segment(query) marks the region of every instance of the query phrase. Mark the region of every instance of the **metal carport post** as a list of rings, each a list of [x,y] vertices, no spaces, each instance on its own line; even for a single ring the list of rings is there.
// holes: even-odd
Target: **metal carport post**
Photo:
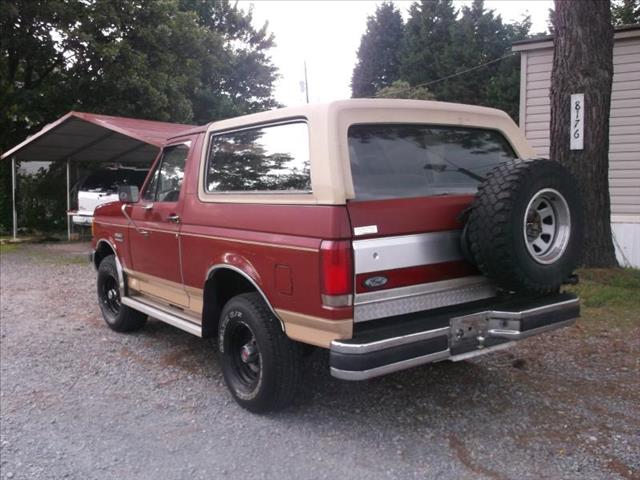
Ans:
[[[12,225],[13,241],[17,240],[17,216],[16,193],[16,161],[15,156],[11,156],[12,180]]]

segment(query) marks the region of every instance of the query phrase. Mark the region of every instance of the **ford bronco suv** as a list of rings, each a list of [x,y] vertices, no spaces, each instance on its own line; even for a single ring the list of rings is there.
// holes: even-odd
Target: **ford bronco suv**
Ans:
[[[345,380],[362,380],[432,362],[466,359],[510,346],[515,341],[572,324],[579,315],[579,299],[562,291],[562,284],[577,280],[573,272],[581,258],[582,208],[575,181],[558,162],[536,158],[520,130],[504,112],[486,108],[426,101],[361,99],[281,109],[215,122],[186,132],[166,142],[139,193],[136,186],[121,186],[119,201],[96,207],[93,225],[93,262],[96,268],[99,306],[108,326],[119,333],[139,329],[150,316],[201,337],[217,337],[220,362],[228,388],[239,404],[255,413],[280,408],[290,402],[301,379],[300,360],[304,344],[329,349],[330,375]]]

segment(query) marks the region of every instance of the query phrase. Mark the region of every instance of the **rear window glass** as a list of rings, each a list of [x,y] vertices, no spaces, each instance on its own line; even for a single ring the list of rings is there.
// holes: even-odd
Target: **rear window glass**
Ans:
[[[357,199],[407,198],[411,197],[476,192],[479,183],[496,164],[515,158],[515,153],[501,133],[491,130],[463,127],[404,124],[362,124],[351,126],[348,131],[348,141],[352,176]]]
[[[212,135],[205,182],[207,192],[253,192],[270,191],[293,192],[307,192],[311,190],[308,128],[305,122],[292,123],[260,127],[234,132]]]

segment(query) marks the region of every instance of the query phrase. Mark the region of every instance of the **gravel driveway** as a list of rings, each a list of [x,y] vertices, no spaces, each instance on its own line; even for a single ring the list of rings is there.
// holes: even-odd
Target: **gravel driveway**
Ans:
[[[580,324],[565,331],[525,341],[512,350],[465,362],[432,365],[361,383],[342,382],[329,377],[326,352],[319,351],[305,361],[304,388],[294,407],[281,413],[258,417],[239,408],[226,390],[213,344],[154,320],[136,334],[118,334],[109,330],[101,319],[94,294],[95,273],[86,262],[87,244],[23,245],[1,255],[1,388],[0,477],[10,479],[215,479],[219,478],[340,479],[623,479],[640,478],[640,328],[602,328],[597,338],[587,334]]]

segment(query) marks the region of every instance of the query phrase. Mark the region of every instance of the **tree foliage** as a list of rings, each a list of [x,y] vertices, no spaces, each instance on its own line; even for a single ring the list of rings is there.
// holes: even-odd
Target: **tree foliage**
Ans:
[[[361,40],[357,55],[358,61],[354,69],[352,77],[352,91],[354,97],[371,97],[379,90],[390,85],[398,78],[400,65],[400,50],[404,27],[402,17],[398,9],[391,2],[384,2],[377,7],[375,14],[367,18],[367,29]]]
[[[613,2],[611,7],[612,19],[613,24],[617,26],[635,24],[640,23],[640,0],[618,0]]]
[[[6,150],[68,111],[75,110],[183,123],[203,123],[222,118],[276,107],[272,92],[277,73],[267,53],[274,41],[266,26],[254,28],[251,11],[245,12],[226,0],[0,0],[0,150]],[[0,225],[9,225],[10,219],[10,170],[6,164],[0,167]]]
[[[433,94],[425,87],[420,86],[412,87],[407,81],[397,80],[390,85],[381,89],[377,92],[376,97],[381,98],[413,99],[422,100],[430,100],[434,98]]]
[[[436,100],[492,106],[505,110],[514,118],[518,117],[519,99],[519,59],[510,56],[512,43],[530,36],[531,22],[527,16],[519,22],[504,23],[499,15],[485,8],[483,0],[476,0],[470,5],[457,10],[453,0],[422,0],[410,6],[402,40],[397,78],[389,78],[388,86],[395,80],[406,82],[414,89],[425,85]],[[369,57],[374,57],[370,50],[375,50],[375,44],[364,34],[359,52],[357,69],[366,62],[360,51],[367,51]],[[380,90],[370,78],[366,87],[360,86],[360,90],[353,89],[353,96],[360,96],[360,91]]]

